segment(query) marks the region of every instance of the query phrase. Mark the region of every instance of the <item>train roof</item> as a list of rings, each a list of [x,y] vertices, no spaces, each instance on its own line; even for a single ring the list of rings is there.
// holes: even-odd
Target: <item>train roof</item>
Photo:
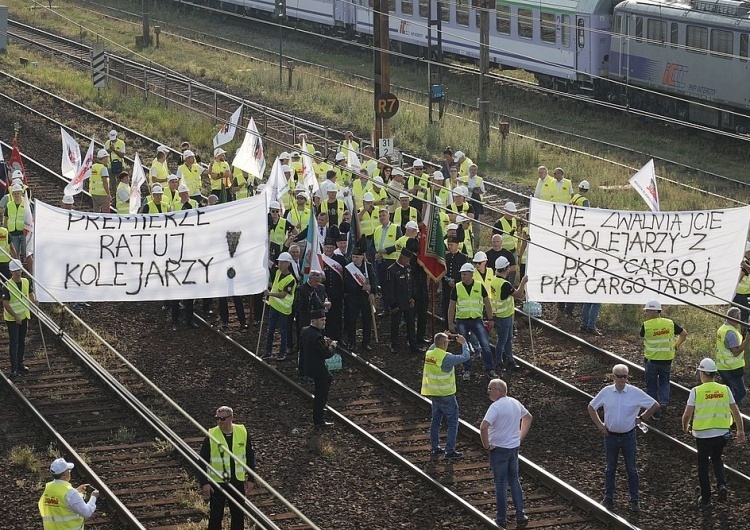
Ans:
[[[617,5],[616,9],[625,9],[629,11],[652,12],[672,11],[672,13],[679,12],[684,15],[686,13],[713,16],[724,18],[733,18],[746,20],[750,19],[750,1],[724,0],[625,0]]]

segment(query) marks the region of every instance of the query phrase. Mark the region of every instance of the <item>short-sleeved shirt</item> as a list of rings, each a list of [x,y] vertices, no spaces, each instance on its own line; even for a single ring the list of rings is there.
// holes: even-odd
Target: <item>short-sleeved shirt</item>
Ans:
[[[457,301],[457,294],[456,289],[462,282],[458,282],[451,291],[450,298],[453,301]],[[482,294],[482,298],[484,298],[489,297],[485,288],[483,284],[481,288]],[[464,287],[466,287],[465,284]]]
[[[725,435],[728,431],[728,429],[717,428],[715,429],[710,429],[699,431],[692,430],[692,433],[695,438],[712,438]],[[690,390],[690,391],[687,403],[688,406],[695,406],[696,394],[696,386]],[[735,403],[735,399],[731,391],[729,391],[729,403],[730,405]]]
[[[489,424],[488,435],[488,440],[491,447],[498,447],[508,449],[513,449],[520,446],[520,420],[528,414],[528,410],[517,400],[509,396],[505,396],[493,402],[488,409],[483,419]]]
[[[741,339],[739,333],[725,333],[724,343],[724,347],[730,350],[739,346],[741,342],[740,341]]]
[[[677,324],[673,322],[674,328],[674,332],[675,336],[679,335],[683,332],[683,328],[682,328]],[[645,329],[643,325],[643,323],[641,327],[639,333],[641,337],[643,337],[645,333]]]
[[[488,260],[488,267],[490,267],[494,270],[496,261],[498,257],[505,257],[509,262],[509,266],[515,266],[516,262],[514,254],[510,250],[506,249],[502,249],[498,250],[491,249],[486,252]]]
[[[596,410],[603,407],[604,411],[604,423],[608,431],[615,433],[623,433],[632,430],[635,426],[635,421],[641,409],[649,409],[657,402],[640,388],[626,384],[622,391],[617,391],[616,386],[612,384],[603,388],[590,402],[590,406]]]
[[[3,280],[0,290],[0,300],[6,300],[10,301],[10,293],[7,287],[5,282]],[[29,280],[29,294],[33,293],[33,282]],[[21,286],[20,282],[15,282],[18,288],[20,292]]]

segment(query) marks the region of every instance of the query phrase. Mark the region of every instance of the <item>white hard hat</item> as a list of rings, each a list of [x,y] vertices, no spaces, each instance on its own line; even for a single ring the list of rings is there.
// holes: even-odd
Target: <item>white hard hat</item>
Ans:
[[[399,195],[399,199],[404,199],[402,198],[410,199],[410,195],[408,193],[402,192]]]
[[[14,259],[10,261],[9,265],[9,269],[11,272],[16,271],[22,270],[22,266],[20,261],[16,259]]]
[[[298,158],[300,157],[300,153],[296,151],[293,151],[291,154],[291,158]]]
[[[286,165],[282,165],[281,168],[280,168],[283,173],[290,172],[290,173],[292,172],[292,168],[290,166]]]
[[[662,311],[661,303],[656,300],[649,300],[644,307],[644,310]]]
[[[424,164],[422,160],[420,159],[415,159],[412,167],[418,168],[416,167],[424,167]]]
[[[153,186],[152,190],[152,194],[162,194],[163,192],[163,191],[162,187],[158,184],[157,184]]]
[[[500,256],[496,259],[495,264],[495,268],[496,270],[500,270],[504,269],[509,266],[510,262],[507,258],[503,256]]]
[[[474,255],[472,261],[472,262],[476,263],[480,263],[488,260],[487,254],[483,251],[477,251]]]
[[[419,228],[417,222],[413,221],[410,221],[406,223],[405,227],[407,230],[411,229],[418,230]]]
[[[446,229],[446,231],[451,230],[456,230],[458,229],[458,225],[455,223],[449,223]]]
[[[465,222],[470,221],[470,218],[466,216],[462,215],[457,215],[456,219],[457,223],[461,223]]]
[[[64,195],[62,199],[62,203],[65,204],[71,205],[74,204],[74,197],[66,194],[67,195]]]
[[[384,185],[384,181],[382,177],[378,176],[373,179],[373,184],[375,185],[382,186]]]
[[[515,203],[511,201],[505,203],[504,209],[508,212],[511,213],[516,213],[517,211],[517,207]]]
[[[469,196],[469,192],[467,187],[465,186],[456,186],[458,187],[454,188],[453,193],[455,195],[460,195],[464,197],[468,197]]]
[[[195,157],[195,155],[192,151],[188,149],[183,152],[183,158],[185,159],[189,157]]]
[[[269,204],[269,209],[280,209],[280,203],[277,201],[271,201]]]
[[[290,154],[287,152],[283,152],[279,155],[279,159],[281,160],[288,159],[290,158]]]
[[[374,195],[370,192],[366,192],[363,196],[363,201],[372,202],[376,201]]]
[[[717,366],[714,360],[708,358],[704,358],[696,368],[698,371],[707,372],[717,372]]]
[[[169,153],[170,149],[167,146],[163,145],[159,145],[157,148],[157,152],[168,153]]]
[[[12,174],[12,180],[14,180],[18,179],[22,181],[23,179],[23,173],[22,171],[17,169],[18,170],[14,170]]]
[[[466,263],[461,266],[460,271],[461,273],[466,272],[471,272],[473,273],[475,269],[473,265],[470,263]]]
[[[100,149],[97,153],[97,158],[100,159],[106,157],[110,156],[109,155],[106,149]]]
[[[109,136],[110,140],[113,140],[117,138],[117,132],[116,130],[112,130],[109,132]]]
[[[588,190],[590,189],[590,185],[588,181],[584,180],[580,182],[578,187],[582,190]]]
[[[189,192],[189,188],[187,185],[183,184],[180,184],[177,189],[178,193]]]
[[[398,168],[394,168],[392,172],[392,176],[404,176],[404,173],[402,169]]]
[[[19,183],[14,183],[11,188],[11,192],[19,192],[23,191],[23,186]]]
[[[340,152],[335,155],[335,161],[341,161],[346,159],[347,157],[347,155],[342,152]]]
[[[459,150],[454,153],[454,162],[458,162],[459,160],[465,156],[464,152]]]
[[[330,185],[326,187],[326,193],[332,193],[330,192],[337,193],[339,192],[339,187],[335,184],[330,184]]]
[[[442,172],[440,171],[435,171],[432,176],[433,179],[438,180],[444,180],[445,178]]]
[[[222,154],[226,154],[226,151],[223,149],[219,147],[217,147],[214,151],[214,157],[216,157]]]
[[[290,253],[286,252],[283,252],[278,256],[277,261],[281,262],[283,261],[284,262],[293,263],[294,260]]]
[[[178,176],[174,174],[170,174],[167,179],[168,181],[179,180],[179,178]]]

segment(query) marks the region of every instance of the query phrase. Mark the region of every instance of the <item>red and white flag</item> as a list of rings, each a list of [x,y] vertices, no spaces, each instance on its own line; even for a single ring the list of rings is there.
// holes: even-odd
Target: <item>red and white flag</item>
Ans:
[[[65,129],[61,127],[62,149],[61,174],[69,180],[72,180],[76,175],[81,164],[81,157],[80,146],[75,140]]]
[[[13,139],[11,155],[8,162],[6,170],[9,174],[8,178],[12,178],[12,173],[17,170],[20,170],[23,174],[23,183],[27,185],[27,177],[24,166],[17,139],[15,138]]]
[[[238,168],[257,178],[262,179],[265,171],[266,165],[263,148],[262,139],[252,116],[242,144],[238,150],[232,164],[233,166]]]
[[[94,151],[95,145],[93,137],[92,139],[89,148],[76,175],[70,183],[66,186],[64,194],[74,196],[80,193],[83,189],[84,181],[90,177],[93,163]]]
[[[138,213],[141,207],[142,198],[141,195],[141,187],[146,181],[145,173],[141,161],[137,152],[134,161],[131,185],[129,211],[132,214]]]
[[[213,139],[213,146],[216,148],[232,141],[241,118],[242,110],[243,106],[242,105],[231,115],[229,122],[225,123]]]
[[[634,176],[629,179],[629,183],[633,186],[653,212],[659,212],[659,199],[653,160],[652,158],[648,163],[641,168]]]

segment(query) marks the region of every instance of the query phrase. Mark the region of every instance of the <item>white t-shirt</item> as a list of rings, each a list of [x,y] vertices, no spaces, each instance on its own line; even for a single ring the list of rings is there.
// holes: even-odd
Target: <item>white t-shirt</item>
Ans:
[[[488,409],[483,419],[489,424],[488,435],[488,439],[490,447],[498,447],[508,449],[513,449],[520,446],[520,423],[522,418],[528,414],[528,410],[517,400],[509,396],[505,396],[492,403]]]

